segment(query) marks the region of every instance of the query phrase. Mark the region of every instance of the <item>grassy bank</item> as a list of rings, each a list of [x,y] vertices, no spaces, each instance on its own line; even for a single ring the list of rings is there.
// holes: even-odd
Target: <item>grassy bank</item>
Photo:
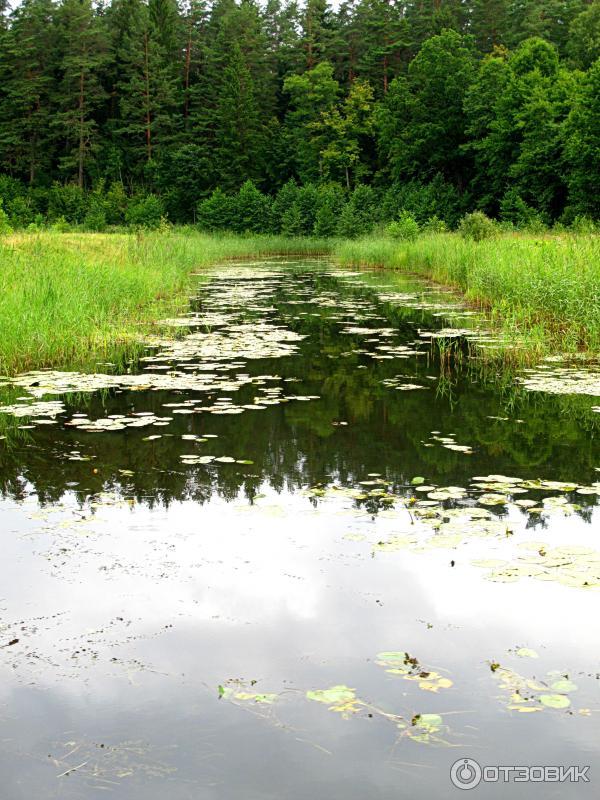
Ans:
[[[201,267],[234,257],[274,254],[322,252],[328,248],[327,241],[261,236],[254,237],[206,236],[183,231],[178,233],[116,234],[62,234],[58,233],[16,234],[0,240],[0,372],[9,373],[31,368],[83,363],[89,358],[111,357],[130,353],[141,330],[160,316],[186,307],[192,272]]]
[[[529,362],[547,353],[589,351],[600,352],[600,236],[558,235],[549,236],[505,235],[479,242],[466,240],[455,234],[439,234],[421,237],[411,242],[399,242],[388,239],[371,238],[341,243],[336,247],[335,254],[342,264],[356,266],[378,266],[415,272],[461,290],[469,302],[488,311],[493,322],[508,339],[521,340],[521,347],[505,351],[505,357]]]

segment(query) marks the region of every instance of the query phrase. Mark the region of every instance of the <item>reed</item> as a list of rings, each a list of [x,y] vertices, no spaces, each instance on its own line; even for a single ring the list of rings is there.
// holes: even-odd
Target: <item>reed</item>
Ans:
[[[129,359],[139,346],[140,334],[148,330],[152,321],[186,308],[188,295],[195,280],[192,273],[213,263],[237,257],[298,253],[306,255],[328,251],[330,245],[324,240],[262,236],[249,237],[205,236],[183,228],[176,231],[134,234],[116,234],[22,233],[0,239],[0,371],[5,374],[32,368],[80,365],[94,359]]]
[[[506,234],[479,242],[466,240],[456,234],[434,234],[405,243],[381,238],[369,238],[339,243],[333,251],[343,266],[378,266],[417,273],[460,290],[472,305],[486,310],[491,320],[509,344],[519,341],[519,348],[508,346],[504,352],[504,358],[529,362],[549,353],[578,353],[597,354],[600,350],[600,237],[596,235],[557,234],[544,236]]]

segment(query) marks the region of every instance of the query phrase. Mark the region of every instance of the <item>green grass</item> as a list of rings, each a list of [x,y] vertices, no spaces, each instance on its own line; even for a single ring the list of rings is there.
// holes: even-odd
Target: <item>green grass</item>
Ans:
[[[506,338],[522,342],[518,349],[505,348],[505,360],[532,361],[544,354],[560,352],[600,352],[600,237],[579,235],[542,236],[506,235],[476,243],[454,234],[425,235],[410,243],[383,238],[369,238],[347,242],[271,236],[238,237],[201,235],[189,228],[169,232],[118,234],[61,233],[16,234],[0,239],[0,372],[9,373],[34,368],[59,366],[84,367],[103,359],[129,358],[137,352],[141,336],[157,319],[186,309],[189,292],[196,279],[190,274],[224,259],[270,255],[333,253],[343,265],[386,267],[414,272],[461,290],[472,305],[482,307]]]
[[[80,366],[97,358],[128,358],[135,352],[140,335],[154,321],[164,315],[185,309],[195,270],[223,260],[237,257],[295,253],[308,254],[327,251],[330,245],[324,240],[260,236],[254,237],[204,236],[184,229],[178,232],[133,234],[73,234],[65,233],[15,234],[0,240],[0,371],[5,374],[28,369],[63,365]]]
[[[422,236],[408,243],[379,238],[370,238],[338,244],[334,252],[342,264],[356,266],[378,266],[415,272],[441,283],[459,289],[470,303],[487,311],[493,323],[508,340],[521,342],[517,349],[507,348],[503,354],[505,360],[532,361],[545,354],[561,352],[598,354],[600,350],[600,237],[591,235],[503,235],[480,242],[467,241],[456,234]]]

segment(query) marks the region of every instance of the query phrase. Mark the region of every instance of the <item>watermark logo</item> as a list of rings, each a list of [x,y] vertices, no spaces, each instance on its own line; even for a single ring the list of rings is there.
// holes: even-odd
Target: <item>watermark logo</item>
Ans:
[[[481,783],[535,782],[540,783],[589,782],[589,766],[557,766],[549,765],[543,766],[491,765],[483,766],[473,759],[469,758],[461,758],[452,765],[450,772],[451,783],[457,788],[463,790],[470,790],[475,788]]]
[[[453,785],[458,788],[466,790],[475,788],[481,782],[482,776],[482,769],[479,763],[473,759],[465,758],[457,761],[452,765],[450,774]]]

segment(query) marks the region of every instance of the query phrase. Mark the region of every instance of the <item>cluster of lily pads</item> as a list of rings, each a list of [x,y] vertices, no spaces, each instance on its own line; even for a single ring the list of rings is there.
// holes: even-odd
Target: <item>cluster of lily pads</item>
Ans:
[[[83,430],[90,432],[115,431],[123,430],[127,428],[139,428],[151,426],[167,426],[172,421],[173,417],[160,417],[156,416],[150,412],[135,412],[130,415],[122,415],[116,414],[103,418],[92,420],[84,414],[79,414],[73,415],[72,419],[64,424]]]
[[[412,383],[403,375],[398,375],[392,378],[383,379],[381,383],[388,388],[394,389],[400,391],[409,391],[430,388],[421,384],[416,384]]]
[[[38,370],[0,381],[1,385],[20,387],[29,393],[17,403],[1,407],[0,412],[29,420],[28,428],[40,424],[52,424],[65,409],[61,401],[45,399],[50,396],[97,392],[102,390],[125,391],[176,391],[188,393],[188,398],[178,403],[167,403],[174,415],[197,413],[240,414],[247,410],[262,410],[279,403],[313,400],[318,396],[295,395],[284,391],[283,384],[296,380],[275,375],[250,375],[245,369],[249,361],[286,357],[298,353],[298,345],[305,337],[270,319],[276,311],[271,305],[272,296],[285,273],[281,271],[257,271],[247,266],[229,272],[226,281],[216,278],[203,288],[202,304],[208,309],[159,323],[162,327],[189,328],[190,332],[178,338],[149,338],[145,340],[150,352],[142,358],[145,368],[140,374],[84,373],[72,371]],[[123,415],[111,415],[104,419],[91,420],[84,415],[76,415],[67,423],[81,430],[99,432],[119,431],[125,428],[167,424],[173,417],[151,417],[150,412],[139,412],[132,417],[146,417],[145,423]],[[247,386],[257,387],[258,394],[251,403],[236,404],[230,395]],[[207,404],[201,397],[207,394],[220,395],[216,401]],[[245,319],[248,314],[256,318]]]
[[[438,443],[443,447],[450,450],[467,454],[472,454],[473,450],[471,446],[458,444],[455,440],[455,434],[442,435],[440,431],[433,431],[429,442],[423,444],[427,447],[433,447],[434,443]]]
[[[303,493],[321,502],[335,502],[351,514],[360,516],[362,503],[370,503],[365,511],[369,514],[377,513],[382,523],[393,524],[392,533],[371,543],[373,551],[389,552],[407,550],[417,553],[434,549],[451,549],[474,542],[478,538],[492,540],[502,545],[512,539],[515,534],[549,515],[569,515],[583,508],[572,498],[589,495],[600,495],[600,482],[588,485],[540,479],[526,479],[501,475],[475,476],[468,487],[429,485],[423,477],[415,477],[399,493],[379,474],[372,473],[354,486],[343,486],[336,483],[311,487]],[[528,577],[585,589],[600,587],[600,552],[591,547],[575,544],[551,547],[541,542],[520,542],[511,552],[511,558],[480,558],[471,561],[472,565],[487,570],[486,579],[501,582],[511,582]],[[350,541],[363,541],[367,535],[348,531],[344,538]],[[538,499],[522,496],[534,492]]]
[[[407,738],[418,743],[431,745],[448,743],[441,737],[451,731],[444,722],[441,714],[433,713],[415,713],[405,716],[382,709],[357,695],[356,690],[344,684],[338,684],[326,688],[310,689],[303,693],[306,700],[326,706],[328,710],[346,720],[358,715],[370,718],[376,717],[392,723],[398,737]],[[249,686],[243,681],[237,679],[226,682],[218,687],[218,697],[230,701],[237,705],[250,705],[267,709],[277,703],[281,698],[280,694],[272,692],[260,692],[254,690],[254,682]]]
[[[531,369],[524,370],[522,376],[517,377],[517,382],[529,391],[544,392],[553,394],[586,395],[600,397],[600,371],[596,368],[592,368],[565,366],[556,366],[546,363]]]
[[[399,737],[406,737],[420,744],[448,744],[444,737],[450,733],[450,728],[444,723],[443,714],[429,712],[404,715],[387,711],[360,697],[355,689],[342,683],[325,688],[315,688],[304,692],[304,697],[309,701],[324,705],[330,711],[346,720],[356,716],[376,717],[393,723]],[[555,670],[550,671],[540,678],[529,678],[510,668],[491,660],[489,666],[493,677],[502,692],[502,699],[508,709],[518,713],[541,712],[545,710],[559,711],[569,709],[572,703],[571,695],[579,689],[566,672]],[[403,650],[379,652],[374,663],[384,668],[387,674],[412,683],[421,690],[436,694],[452,688],[454,684],[451,679],[425,666],[415,657]],[[218,697],[239,704],[251,704],[257,706],[273,706],[282,698],[277,692],[261,692],[255,690],[255,680],[249,686],[243,681],[235,678],[218,687]],[[516,648],[515,655],[523,659],[538,659],[536,651],[526,647]],[[590,708],[579,708],[578,713],[582,715],[592,714]]]
[[[578,690],[578,686],[570,679],[568,674],[555,670],[549,672],[540,679],[526,677],[516,671],[492,661],[490,667],[495,679],[503,693],[503,699],[508,709],[520,713],[530,713],[541,712],[545,709],[551,709],[562,710],[570,708],[572,703],[571,695]],[[516,654],[522,657],[538,658],[536,652],[522,647]],[[590,709],[582,708],[578,712],[585,716],[591,713]]]

